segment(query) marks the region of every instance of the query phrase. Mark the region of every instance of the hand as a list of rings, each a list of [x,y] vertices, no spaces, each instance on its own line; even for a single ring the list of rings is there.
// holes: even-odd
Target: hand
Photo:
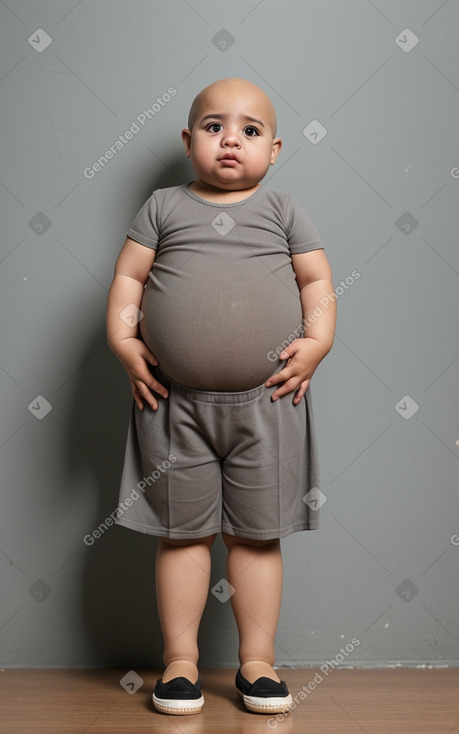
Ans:
[[[166,399],[169,393],[166,388],[153,377],[148,367],[148,363],[155,366],[158,365],[158,361],[141,340],[133,337],[122,340],[117,344],[116,353],[127,372],[131,385],[132,394],[135,401],[140,410],[143,410],[145,400],[155,412],[158,407],[158,402],[152,391],[154,391]]]
[[[292,342],[280,353],[279,358],[288,361],[284,368],[270,377],[265,384],[266,388],[278,384],[283,383],[280,388],[275,391],[272,396],[272,400],[275,401],[280,397],[293,391],[297,391],[296,392],[292,402],[296,405],[300,403],[310,383],[311,378],[316,368],[323,357],[323,350],[319,342],[315,339],[306,337],[296,339]]]

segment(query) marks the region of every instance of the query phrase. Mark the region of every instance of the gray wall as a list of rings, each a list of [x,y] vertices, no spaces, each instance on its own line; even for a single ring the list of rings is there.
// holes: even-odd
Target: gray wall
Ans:
[[[340,299],[336,346],[314,375],[312,386],[322,468],[321,530],[291,536],[282,542],[285,568],[284,598],[277,640],[278,665],[295,666],[335,662],[358,666],[459,663],[458,581],[459,541],[458,484],[459,429],[458,376],[458,224],[459,161],[457,143],[459,75],[458,3],[439,0],[314,0],[217,2],[209,0],[4,1],[0,5],[2,160],[0,183],[3,231],[1,241],[1,541],[0,663],[4,666],[160,666],[162,653],[154,589],[155,538],[113,526],[89,547],[83,541],[115,508],[131,398],[127,378],[105,343],[104,311],[115,260],[133,216],[154,188],[177,184],[194,178],[179,138],[192,97],[205,85],[224,76],[243,76],[267,90],[276,106],[284,149],[265,182],[273,188],[292,191],[309,212],[325,243]],[[210,592],[200,634],[201,666],[236,666],[237,634],[230,607]],[[213,548],[212,587],[225,576],[225,548],[220,537]],[[131,127],[133,135],[99,171],[87,171]],[[154,117],[138,120],[154,104]],[[327,130],[321,140],[315,120]]]

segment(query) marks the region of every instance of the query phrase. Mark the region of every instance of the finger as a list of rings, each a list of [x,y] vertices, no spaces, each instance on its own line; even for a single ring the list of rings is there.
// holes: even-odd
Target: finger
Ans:
[[[309,385],[310,381],[311,380],[307,380],[303,382],[302,382],[297,391],[293,400],[293,401],[295,405],[300,403],[304,396]]]
[[[146,346],[145,346],[143,351],[141,352],[141,356],[153,366],[157,366],[159,363],[155,356],[150,352]]]
[[[158,410],[159,405],[157,401],[151,393],[145,399],[151,408],[154,412]]]
[[[144,365],[144,368],[138,369],[136,374],[134,377],[137,387],[143,386],[147,386],[150,390],[155,392],[162,396],[162,397],[167,398],[169,394],[167,388],[155,379],[150,372]],[[143,396],[145,391],[141,390]]]
[[[150,376],[149,375],[148,381],[145,381],[149,388],[150,388],[163,397],[166,398],[168,397],[169,393],[166,387]]]
[[[135,383],[131,383],[131,391],[135,402],[139,410],[143,410],[144,405],[141,397],[139,392],[136,387]]]
[[[279,383],[284,382],[292,377],[292,370],[287,366],[281,370],[271,375],[265,383],[265,387],[270,387],[274,385]]]
[[[294,356],[294,355],[298,350],[297,339],[296,339],[288,345],[279,355],[280,360],[286,360]]]
[[[275,401],[284,395],[290,393],[298,388],[298,383],[296,379],[292,378],[286,381],[282,386],[275,391],[271,397],[271,401]]]
[[[140,382],[137,386],[140,395],[152,409],[154,411],[156,411],[158,407],[158,403],[156,399],[153,394],[148,387],[148,386]]]

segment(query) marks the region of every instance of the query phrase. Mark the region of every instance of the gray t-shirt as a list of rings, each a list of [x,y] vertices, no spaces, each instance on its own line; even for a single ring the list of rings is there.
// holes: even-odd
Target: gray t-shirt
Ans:
[[[127,233],[127,237],[158,251],[145,288],[141,309],[143,316],[139,325],[142,338],[165,372],[176,382],[194,389],[224,391],[243,391],[260,385],[283,364],[272,356],[281,343],[301,335],[302,312],[298,289],[290,255],[324,248],[316,228],[300,204],[289,194],[261,187],[244,201],[227,204],[206,201],[196,195],[185,185],[156,190],[139,211]]]

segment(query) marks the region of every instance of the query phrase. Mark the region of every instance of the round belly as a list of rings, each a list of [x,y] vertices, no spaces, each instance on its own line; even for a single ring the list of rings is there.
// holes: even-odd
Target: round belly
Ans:
[[[278,357],[282,345],[301,335],[302,314],[299,294],[293,272],[289,263],[291,274],[287,271],[279,277],[265,268],[256,278],[236,277],[234,273],[224,273],[207,283],[201,278],[182,277],[179,282],[173,283],[174,278],[171,274],[161,282],[157,276],[149,278],[140,308],[144,315],[140,322],[140,329],[143,340],[172,380],[190,388],[213,391],[244,391],[260,385],[283,366]]]

